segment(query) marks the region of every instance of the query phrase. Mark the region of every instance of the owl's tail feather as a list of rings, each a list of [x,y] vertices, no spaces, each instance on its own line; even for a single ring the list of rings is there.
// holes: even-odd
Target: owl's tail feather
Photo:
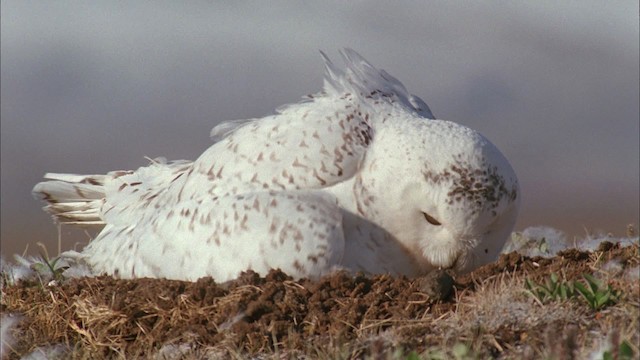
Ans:
[[[51,215],[56,223],[67,224],[90,226],[95,225],[105,225],[104,221],[100,218],[100,208],[103,203],[105,196],[105,190],[104,185],[107,175],[81,175],[69,174],[47,173],[44,177],[45,181],[36,184],[33,190],[33,194],[48,204],[42,208]]]

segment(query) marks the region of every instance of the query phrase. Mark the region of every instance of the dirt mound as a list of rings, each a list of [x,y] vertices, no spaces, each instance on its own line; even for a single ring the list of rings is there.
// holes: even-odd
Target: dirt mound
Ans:
[[[39,283],[22,283],[3,289],[2,313],[22,313],[24,317],[16,332],[17,342],[11,357],[16,358],[40,346],[62,343],[77,357],[154,357],[246,356],[258,354],[276,354],[289,356],[334,357],[354,358],[369,355],[416,352],[423,353],[436,346],[450,347],[461,341],[475,354],[492,357],[522,355],[530,350],[539,355],[550,329],[561,333],[570,320],[558,316],[526,325],[485,324],[485,330],[457,327],[467,322],[462,316],[473,312],[459,308],[464,306],[477,307],[474,314],[483,314],[484,300],[513,288],[513,299],[531,306],[530,312],[535,312],[536,300],[526,294],[522,285],[525,277],[541,283],[551,273],[561,274],[564,279],[581,279],[581,274],[599,272],[607,264],[615,263],[605,279],[625,294],[627,312],[610,316],[613,322],[617,316],[638,316],[638,283],[618,275],[640,264],[638,247],[621,248],[606,244],[593,253],[568,250],[553,258],[528,258],[512,253],[501,256],[499,260],[469,274],[452,278],[445,272],[437,272],[426,278],[410,279],[385,275],[369,276],[339,272],[315,281],[306,279],[296,281],[279,271],[273,271],[263,278],[252,272],[244,273],[239,279],[220,285],[208,277],[193,283],[153,279],[119,280],[108,277],[71,279],[50,287]],[[570,314],[591,320],[600,314],[578,301],[549,305],[545,312],[553,312],[554,306],[571,307]],[[578,324],[586,331],[601,326]],[[532,328],[539,327],[540,336],[534,337]]]

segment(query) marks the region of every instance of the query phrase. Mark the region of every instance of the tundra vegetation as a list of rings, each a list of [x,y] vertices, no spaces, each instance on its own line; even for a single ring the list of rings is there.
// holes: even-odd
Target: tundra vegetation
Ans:
[[[385,359],[633,359],[640,355],[640,249],[635,229],[630,227],[626,238],[588,236],[570,243],[557,231],[547,228],[530,228],[514,235],[497,261],[464,275],[452,275],[445,271],[414,279],[384,275],[351,274],[340,272],[315,280],[306,279],[296,280],[275,269],[263,277],[248,271],[235,281],[219,284],[207,277],[193,282],[152,279],[120,280],[104,276],[94,278],[65,276],[66,266],[43,252],[40,259],[18,258],[18,264],[2,263],[2,355],[13,360],[29,354],[43,354],[50,358],[143,358],[166,359],[234,358]]]

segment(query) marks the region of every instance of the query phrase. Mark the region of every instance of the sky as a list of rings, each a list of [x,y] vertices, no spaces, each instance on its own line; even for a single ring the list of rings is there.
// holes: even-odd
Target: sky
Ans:
[[[638,1],[549,1],[327,1],[129,2],[1,1],[0,198],[1,249],[3,256],[37,250],[40,241],[54,254],[59,233],[30,191],[46,172],[98,174],[113,170],[134,169],[149,163],[144,157],[193,160],[210,145],[209,130],[220,121],[261,117],[273,113],[279,105],[296,102],[304,95],[321,90],[323,71],[320,49],[338,62],[338,49],[350,47],[403,82],[409,91],[424,99],[438,118],[458,122],[481,132],[502,150],[518,174],[522,190],[522,206],[516,230],[538,225],[552,226],[576,237],[599,231],[623,235],[628,224],[638,224],[640,183]],[[62,246],[64,251],[87,239],[85,233],[64,228]]]

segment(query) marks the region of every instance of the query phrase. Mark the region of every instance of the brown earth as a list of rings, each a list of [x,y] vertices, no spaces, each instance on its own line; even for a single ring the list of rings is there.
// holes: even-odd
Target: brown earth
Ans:
[[[502,255],[498,261],[466,275],[455,277],[455,282],[443,271],[418,280],[385,275],[369,276],[340,272],[314,281],[306,279],[296,281],[279,271],[273,271],[263,278],[252,272],[245,273],[237,280],[219,285],[210,278],[203,278],[194,283],[153,279],[119,280],[108,277],[69,279],[53,286],[24,282],[3,288],[1,308],[3,314],[20,313],[24,316],[14,333],[18,340],[9,358],[17,358],[40,346],[61,343],[77,358],[157,357],[176,358],[226,357],[325,358],[404,358],[413,352],[427,358],[439,351],[446,357],[458,342],[478,357],[537,358],[544,354],[570,354],[565,358],[572,358],[583,347],[593,346],[594,331],[600,331],[603,337],[625,340],[636,345],[640,339],[637,333],[640,299],[638,280],[620,275],[640,264],[638,246],[619,247],[604,242],[594,253],[567,250],[552,258],[527,258],[514,253]],[[617,304],[596,312],[580,299],[542,304],[524,290],[525,277],[542,284],[552,272],[567,280],[582,280],[582,274],[597,274],[623,295]]]

